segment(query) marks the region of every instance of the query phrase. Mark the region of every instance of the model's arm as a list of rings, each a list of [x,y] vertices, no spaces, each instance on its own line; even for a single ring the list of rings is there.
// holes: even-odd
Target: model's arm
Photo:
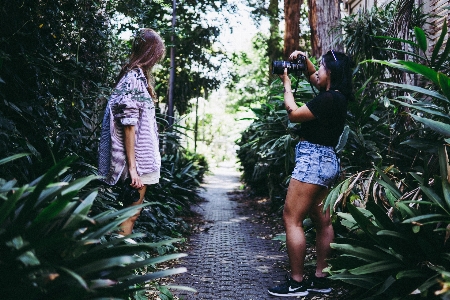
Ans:
[[[131,186],[138,189],[143,187],[141,180],[137,173],[136,167],[135,150],[135,125],[125,125],[124,128],[124,142],[129,173],[131,180]]]

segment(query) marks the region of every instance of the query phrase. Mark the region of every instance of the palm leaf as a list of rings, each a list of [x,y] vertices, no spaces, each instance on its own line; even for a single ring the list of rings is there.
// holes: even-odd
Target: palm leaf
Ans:
[[[442,135],[447,138],[450,137],[450,124],[445,123],[426,118],[420,117],[416,115],[412,114],[409,114],[412,118],[428,127],[434,131]]]

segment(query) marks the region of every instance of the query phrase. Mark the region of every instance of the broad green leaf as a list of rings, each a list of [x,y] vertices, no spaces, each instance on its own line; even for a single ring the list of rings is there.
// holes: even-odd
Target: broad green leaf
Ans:
[[[159,204],[156,202],[147,202],[149,203],[145,203],[138,205],[127,207],[120,210],[114,212],[112,211],[108,211],[104,214],[98,215],[94,217],[95,221],[101,224],[117,217],[123,214],[129,214],[131,210],[133,214],[134,213],[138,211],[137,210],[153,204]]]
[[[402,214],[404,218],[413,217],[417,216],[417,213],[409,206],[404,203],[404,201],[400,201],[395,204],[395,205],[397,208]]]
[[[98,191],[96,190],[92,192],[84,199],[81,202],[73,212],[63,227],[64,228],[70,227],[73,226],[77,226],[80,221],[82,221],[86,220],[86,218],[98,193]]]
[[[403,234],[399,232],[391,230],[380,230],[380,231],[376,233],[381,236],[389,236],[394,237],[408,241],[410,238],[410,237]]]
[[[368,84],[372,81],[373,78],[371,77],[365,82],[364,83],[355,93],[355,98],[359,98],[362,94],[366,88]]]
[[[26,266],[36,266],[40,265],[40,261],[39,260],[32,251],[26,251],[26,252],[18,256],[16,259],[20,261]]]
[[[381,82],[381,83],[392,86],[397,87],[403,90],[408,90],[414,92],[420,93],[431,97],[446,101],[448,103],[450,103],[449,99],[443,95],[436,92],[432,90],[430,90],[412,85],[387,82]]]
[[[442,135],[447,138],[450,137],[450,124],[445,123],[426,118],[420,117],[416,115],[412,114],[409,114],[412,118],[428,127],[434,131]]]
[[[423,272],[419,269],[412,269],[410,270],[403,270],[398,272],[396,276],[396,279],[415,278],[419,278],[426,277],[425,273]]]
[[[419,47],[419,45],[415,43],[414,42],[414,41],[398,38],[387,36],[375,36],[373,37],[387,40],[391,40],[393,41],[405,43],[415,47]]]
[[[134,270],[151,265],[153,265],[167,261],[178,259],[186,256],[188,255],[183,253],[180,253],[176,254],[171,254],[148,259],[136,262],[125,266],[116,271],[112,272],[110,276],[113,278],[119,276],[121,275],[119,274],[125,274],[129,273]]]
[[[376,295],[381,295],[392,286],[393,282],[394,284],[396,280],[395,279],[393,276],[389,276],[381,286],[375,294]]]
[[[410,72],[412,71],[405,66],[401,64],[399,64],[399,60],[393,60],[389,61],[383,60],[369,59],[371,60],[367,60],[360,62],[362,63],[360,64],[369,62],[373,63],[377,63],[388,66],[394,68],[398,69],[405,72]]]
[[[350,127],[347,125],[345,125],[344,129],[339,139],[338,145],[335,148],[336,153],[340,153],[344,148],[347,143],[348,137],[350,131]]]
[[[434,65],[439,53],[447,34],[447,20],[448,19],[444,18],[444,22],[443,24],[441,33],[439,38],[434,47],[431,58],[431,64]]]
[[[438,83],[442,91],[447,98],[448,99],[450,100],[450,78],[446,75],[440,72],[438,74]]]
[[[110,258],[98,260],[93,262],[86,265],[81,266],[74,269],[74,272],[83,276],[102,270],[105,270],[112,267],[120,266],[126,264],[134,263],[135,259],[131,256],[127,255],[128,256],[121,256]]]
[[[90,181],[101,178],[99,176],[92,175],[84,177],[78,179],[71,182],[65,187],[63,189],[61,193],[63,196],[67,194],[71,193],[75,191],[77,192],[85,186],[90,182]]]
[[[385,261],[380,261],[372,263],[356,268],[349,270],[350,273],[356,275],[360,275],[369,274],[391,270],[401,268],[405,267],[404,266],[404,265],[398,262],[390,260],[383,260]]]
[[[425,58],[421,55],[414,53],[410,51],[406,51],[401,49],[392,48],[388,47],[387,48],[383,47],[378,47],[378,49],[383,50],[385,50],[389,52],[397,53],[406,55],[410,58],[415,58],[419,61],[425,60],[423,59]]]
[[[440,274],[437,274],[431,277],[427,280],[420,286],[419,285],[418,290],[420,290],[422,292],[428,291],[431,287],[436,285],[439,281]]]
[[[68,274],[78,282],[84,289],[88,290],[88,286],[86,282],[81,276],[69,269],[61,266],[60,266],[57,268],[67,273]]]
[[[333,208],[335,204],[335,203],[339,196],[341,192],[342,188],[345,184],[347,181],[347,186],[350,179],[346,179],[346,180],[340,183],[329,192],[325,200],[323,209],[324,213],[328,208],[330,209],[330,213],[333,213]]]
[[[423,106],[421,102],[417,102],[413,104],[406,103],[402,101],[399,101],[394,99],[390,101],[392,101],[400,104],[403,106],[415,109],[419,111],[423,112],[436,116],[442,117],[450,120],[450,116],[447,114],[437,110],[429,107],[429,103],[428,106],[425,104]]]
[[[333,274],[330,278],[330,279],[343,281],[343,282],[364,288],[365,289],[372,289],[372,288],[382,284],[383,280],[383,277],[378,276],[377,277],[375,273],[370,276],[366,275],[343,274]]]
[[[366,208],[373,214],[377,223],[381,228],[386,229],[395,230],[395,226],[392,221],[387,214],[387,211],[386,211],[376,203],[372,201],[371,201],[366,204]]]
[[[380,229],[373,224],[362,212],[353,205],[348,203],[347,207],[349,211],[361,229],[372,239],[378,244],[383,244],[382,240],[376,234]]]
[[[379,260],[387,260],[391,258],[391,257],[383,252],[370,249],[350,244],[345,244],[331,243],[330,245],[332,249],[334,249],[338,251],[357,258],[364,260],[368,262],[371,262]]]
[[[76,194],[76,192],[71,193],[73,194],[67,194],[66,196],[62,196],[58,198],[54,201],[41,212],[38,215],[33,222],[33,226],[37,226],[40,223],[51,221],[54,218],[64,209],[65,209],[67,205],[71,202],[73,198]]]
[[[436,84],[440,84],[438,82],[437,72],[430,68],[421,64],[410,61],[398,61],[398,63],[405,67],[410,71],[414,73],[417,73],[422,75]]]
[[[441,181],[442,187],[442,191],[444,196],[444,200],[446,204],[446,206],[450,208],[450,187],[449,178],[450,174],[448,174],[449,167],[449,163],[446,148],[447,150],[446,146],[442,145],[439,149],[438,151],[440,170]]]
[[[122,290],[126,288],[135,284],[144,283],[158,278],[170,276],[178,274],[184,273],[188,270],[182,266],[181,268],[177,268],[160,271],[140,276],[134,276],[133,278],[111,288],[113,289]]]
[[[33,192],[33,198],[37,198],[43,189],[63,170],[74,161],[78,158],[77,157],[71,156],[65,158],[58,163],[47,171],[42,178],[37,184],[36,188]]]
[[[23,194],[27,189],[29,185],[25,185],[17,190],[9,196],[7,200],[1,205],[0,210],[0,224],[2,224],[14,209],[17,203],[21,198]]]
[[[392,192],[396,199],[399,199],[402,195],[398,188],[396,186],[394,182],[385,174],[383,170],[376,166],[374,166],[378,173],[382,178],[382,179],[375,178],[376,181],[381,185],[387,189]]]
[[[440,57],[435,64],[435,66],[442,66],[447,60],[448,62],[448,58],[450,51],[450,39],[447,39],[447,42],[444,50],[441,54]],[[440,50],[441,49],[437,50],[440,51]],[[445,37],[444,38],[445,40]]]
[[[414,222],[421,223],[423,220],[436,219],[436,222],[441,222],[446,221],[447,223],[450,219],[450,217],[440,214],[424,214],[426,215],[422,215],[410,218],[403,221],[402,223],[410,223]]]
[[[417,44],[418,44],[420,49],[424,52],[426,52],[428,48],[427,41],[427,39],[425,33],[421,28],[417,27],[414,28]]]
[[[422,190],[427,197],[432,201],[438,205],[450,216],[449,209],[449,207],[446,207],[445,203],[441,198],[434,190],[429,187],[422,185],[420,185],[421,190]]]
[[[3,159],[0,159],[0,165],[2,165],[9,162],[14,160],[25,156],[28,156],[32,153],[18,153],[20,154],[16,154]]]

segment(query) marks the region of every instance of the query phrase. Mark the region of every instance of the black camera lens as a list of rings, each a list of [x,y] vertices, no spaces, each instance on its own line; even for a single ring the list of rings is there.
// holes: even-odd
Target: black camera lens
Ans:
[[[273,61],[272,64],[272,74],[276,74],[280,75],[284,73],[284,69],[286,68],[288,74],[293,73],[298,73],[303,71],[306,70],[306,64],[305,57],[301,55],[299,55],[293,62],[285,61]]]

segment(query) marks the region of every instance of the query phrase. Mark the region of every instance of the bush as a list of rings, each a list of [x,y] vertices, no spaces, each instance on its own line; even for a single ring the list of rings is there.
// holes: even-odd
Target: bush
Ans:
[[[158,243],[136,243],[131,239],[142,237],[142,234],[131,235],[126,238],[115,238],[113,233],[122,221],[135,214],[138,209],[152,204],[149,203],[120,210],[108,210],[92,216],[90,210],[98,194],[97,190],[82,190],[90,181],[95,180],[95,176],[84,177],[73,181],[57,180],[67,175],[68,166],[75,158],[69,157],[53,167],[43,175],[26,185],[17,188],[15,180],[7,181],[0,178],[0,271],[4,275],[0,281],[0,294],[2,299],[96,299],[105,298],[127,299],[131,294],[143,292],[151,281],[157,278],[185,272],[185,268],[180,268],[157,271],[156,264],[184,256],[184,254],[174,254],[154,257],[155,249],[175,241],[169,241]],[[1,160],[0,164],[4,164],[13,158]],[[137,269],[141,269],[141,273],[136,272]]]

